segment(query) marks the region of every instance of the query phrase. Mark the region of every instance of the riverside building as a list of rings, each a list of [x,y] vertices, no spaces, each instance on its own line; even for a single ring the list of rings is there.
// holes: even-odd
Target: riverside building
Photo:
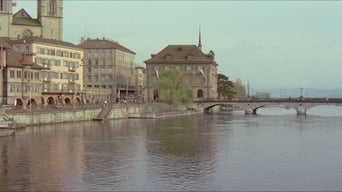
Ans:
[[[109,101],[116,102],[120,100],[131,99],[135,97],[137,84],[136,74],[135,57],[136,53],[114,41],[106,39],[92,39],[88,38],[86,39],[82,38],[79,46],[84,49],[84,83],[85,89],[94,91],[94,92],[110,91],[108,98]]]
[[[30,60],[42,67],[40,80],[42,85],[41,96],[42,94],[42,104],[55,104],[59,103],[64,104],[79,104],[85,102],[89,102],[89,98],[83,95],[83,49],[78,46],[71,43],[58,40],[49,39],[37,37],[26,37],[22,39],[8,41],[17,53],[26,54],[31,54]]]
[[[168,45],[157,54],[152,54],[150,59],[145,61],[146,67],[146,92],[148,101],[153,101],[159,98],[158,92],[156,88],[160,71],[172,69],[179,70],[185,79],[185,83],[191,87],[195,101],[210,99],[215,99],[218,97],[217,90],[217,67],[218,65],[215,60],[215,56],[213,51],[206,53],[202,53],[201,36],[199,36],[199,41],[198,46],[194,45]]]

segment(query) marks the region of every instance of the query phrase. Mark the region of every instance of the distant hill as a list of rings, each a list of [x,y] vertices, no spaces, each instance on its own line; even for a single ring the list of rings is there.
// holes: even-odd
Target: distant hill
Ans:
[[[325,89],[307,88],[303,88],[303,96],[306,97],[317,97],[326,98],[324,97],[331,98],[342,98],[342,88],[336,89]],[[291,97],[296,98],[294,97],[299,97],[301,93],[301,90],[298,88],[293,88],[287,89],[283,88],[273,88],[269,89],[259,89],[255,90],[255,94],[257,92],[266,92],[271,93],[271,97],[276,98],[280,98],[278,97],[284,98]]]

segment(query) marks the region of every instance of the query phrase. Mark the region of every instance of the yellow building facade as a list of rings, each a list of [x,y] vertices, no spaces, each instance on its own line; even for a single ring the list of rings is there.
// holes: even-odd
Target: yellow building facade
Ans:
[[[57,40],[48,39],[36,37],[29,37],[21,39],[9,41],[15,51],[19,53],[33,53],[32,59],[35,63],[42,67],[41,73],[42,93],[41,91],[42,99],[42,104],[57,104],[55,103],[68,104],[83,103],[86,99],[83,94],[83,49],[73,44]]]

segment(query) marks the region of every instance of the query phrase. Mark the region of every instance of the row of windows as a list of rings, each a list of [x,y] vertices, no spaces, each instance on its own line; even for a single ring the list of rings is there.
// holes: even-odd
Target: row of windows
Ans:
[[[10,93],[25,93],[25,95],[30,96],[28,95],[36,93],[40,93],[43,91],[60,91],[59,88],[59,84],[44,84],[43,88],[41,85],[37,84],[24,84],[26,85],[18,84],[11,84],[9,88]],[[61,84],[62,89],[60,90],[67,91],[71,90],[72,92],[81,90],[80,89],[80,85]]]
[[[112,89],[113,87],[113,85],[87,85],[88,88],[102,88],[107,89],[105,88]]]
[[[48,59],[40,58],[36,57],[35,60],[36,63],[47,67],[56,66],[61,66],[61,60],[52,59]],[[75,62],[64,60],[63,61],[63,65],[64,67],[73,68],[79,68],[80,66],[79,62]]]
[[[35,93],[40,93],[41,91],[41,86],[40,84],[36,85],[38,84],[11,84],[9,88],[11,93],[22,93],[22,92],[30,94]]]
[[[155,66],[153,67],[154,71],[159,70],[170,70],[172,69],[182,71],[195,71],[204,70],[204,67],[202,66],[198,66],[186,65],[182,66],[176,65],[178,66]]]
[[[63,57],[67,57],[72,58],[79,59],[81,58],[81,54],[77,52],[61,51],[62,50],[50,49],[41,47],[37,47],[36,50],[37,53],[40,54],[50,55]]]
[[[26,71],[22,71],[10,70],[9,73],[9,77],[12,78],[20,78],[29,79],[34,80],[32,79],[39,80],[40,78],[40,73],[38,72]]]
[[[40,80],[40,72],[24,71],[22,71],[10,70],[9,75],[10,78],[13,79],[22,79],[20,78],[35,80]],[[41,74],[43,78],[55,78],[66,79],[79,80],[79,74],[74,74],[63,72],[65,73],[55,72],[45,72]]]
[[[198,75],[193,76],[195,75],[193,75],[189,76],[191,75],[186,75],[185,78],[185,83],[188,84],[202,84],[202,86],[205,82],[205,80],[202,76]],[[159,82],[158,81],[158,77],[157,76],[153,76],[152,82],[155,83]]]

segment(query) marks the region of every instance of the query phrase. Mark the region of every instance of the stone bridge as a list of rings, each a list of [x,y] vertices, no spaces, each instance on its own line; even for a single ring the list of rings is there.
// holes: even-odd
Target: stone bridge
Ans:
[[[215,100],[199,101],[198,104],[200,106],[206,111],[213,107],[223,105],[228,105],[235,109],[240,110],[244,110],[246,114],[257,114],[257,109],[265,107],[278,107],[291,108],[297,111],[297,115],[307,115],[307,110],[313,107],[320,105],[342,105],[342,98],[308,98],[286,99],[281,98],[279,99],[258,99],[236,100],[232,100],[228,101],[224,100]]]

